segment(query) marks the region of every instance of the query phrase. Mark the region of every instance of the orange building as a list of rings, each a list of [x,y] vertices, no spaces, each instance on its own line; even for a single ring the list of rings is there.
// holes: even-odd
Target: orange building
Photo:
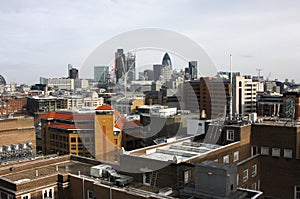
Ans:
[[[118,111],[114,110],[111,106],[104,104],[95,110],[83,111],[79,110],[75,111],[59,111],[46,113],[40,117],[42,130],[41,137],[41,146],[43,154],[51,154],[55,153],[79,155],[89,157],[93,157],[101,160],[110,161],[115,161],[118,156],[122,141],[122,135],[121,130],[124,120]]]

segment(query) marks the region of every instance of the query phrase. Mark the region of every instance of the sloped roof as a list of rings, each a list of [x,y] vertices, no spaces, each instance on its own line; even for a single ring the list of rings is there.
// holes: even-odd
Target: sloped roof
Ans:
[[[102,105],[96,108],[95,110],[114,110],[110,105],[106,104],[102,104]]]

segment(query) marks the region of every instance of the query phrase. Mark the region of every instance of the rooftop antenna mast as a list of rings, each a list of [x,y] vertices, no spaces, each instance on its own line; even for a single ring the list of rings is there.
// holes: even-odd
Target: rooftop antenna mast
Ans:
[[[232,104],[232,100],[233,96],[232,91],[233,93],[233,89],[232,82],[233,84],[232,65],[232,56],[230,53],[230,89],[229,93],[230,91],[230,94],[229,107],[230,105],[229,110],[230,108],[229,113],[229,120],[232,120],[233,119],[232,114],[232,108],[233,110]]]
[[[260,68],[256,69],[256,70],[258,73],[258,82],[260,82],[261,78],[260,80],[261,74],[262,69],[258,69]]]

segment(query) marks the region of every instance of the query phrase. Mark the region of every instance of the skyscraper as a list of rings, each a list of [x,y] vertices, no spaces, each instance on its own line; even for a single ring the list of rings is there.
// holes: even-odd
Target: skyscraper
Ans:
[[[78,74],[78,69],[74,68],[71,64],[68,64],[68,77],[71,79],[78,79],[79,75]]]
[[[162,61],[162,65],[165,67],[167,67],[172,70],[172,63],[169,55],[167,54],[169,53],[165,53],[165,54]]]
[[[109,67],[107,66],[94,66],[94,81],[102,82],[106,82],[108,73],[109,73]]]
[[[135,80],[136,79],[135,74],[136,70],[135,72],[135,58],[136,58],[135,54],[129,52],[128,54],[127,52],[126,61],[127,65],[126,70],[127,74],[128,72],[127,77],[127,82],[129,82],[130,84],[130,82]]]
[[[119,81],[123,76],[126,70],[126,59],[123,49],[117,49],[117,52],[115,54],[115,69],[114,67],[116,78],[116,83],[120,82]]]
[[[189,64],[189,70],[191,77],[192,81],[193,80],[197,79],[197,61],[190,61]]]

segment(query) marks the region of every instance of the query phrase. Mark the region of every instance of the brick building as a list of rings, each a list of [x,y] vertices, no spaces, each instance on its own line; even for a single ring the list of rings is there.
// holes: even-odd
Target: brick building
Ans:
[[[50,112],[41,116],[41,142],[42,146],[41,146],[43,154],[51,154],[55,153],[80,155],[82,156],[102,158],[106,159],[105,155],[109,152],[119,153],[118,150],[120,149],[122,141],[122,134],[121,130],[124,120],[124,118],[120,116],[119,112],[114,110],[111,106],[104,104],[95,110],[85,110],[62,111]]]
[[[218,117],[220,113],[224,115],[229,114],[229,103],[228,98],[229,96],[230,82],[227,80],[219,78],[206,77],[202,77],[198,80],[193,80],[184,82],[183,89],[183,98],[186,110],[191,110],[192,112],[201,113],[201,118],[205,119],[209,119]]]
[[[141,199],[146,198],[150,199],[175,198],[191,198],[176,192],[171,192],[171,195],[168,194],[164,195],[166,189],[158,189],[147,187],[135,180],[124,187],[120,187],[107,179],[103,178],[95,178],[90,175],[90,168],[96,165],[101,165],[102,163],[93,159],[71,155],[57,157],[53,156],[47,157],[40,157],[33,160],[25,160],[17,162],[9,162],[8,164],[0,166],[0,194],[1,198],[29,199],[38,199],[42,198],[46,199],[55,199],[59,198],[68,199],[68,198],[77,199],[111,198],[118,199],[124,198],[133,199]],[[239,190],[239,192],[244,192],[245,198],[255,198],[261,194],[260,192],[255,192],[247,190]],[[117,171],[119,174],[124,174],[118,171]]]
[[[33,118],[29,117],[17,117],[19,118],[0,119],[0,158],[1,158],[0,162],[4,161],[3,162],[11,160],[26,157],[35,154],[36,144],[35,128],[34,125]]]
[[[300,191],[300,127],[293,125],[289,122],[284,121],[280,122],[268,121],[261,123],[252,125],[251,141],[251,145],[253,153],[260,154],[260,173],[261,183],[260,187],[264,194],[270,198],[298,198]]]
[[[27,100],[25,96],[4,96],[6,97],[2,97],[2,98],[0,101],[0,115],[8,115],[12,113],[19,113],[25,110],[26,108]]]

